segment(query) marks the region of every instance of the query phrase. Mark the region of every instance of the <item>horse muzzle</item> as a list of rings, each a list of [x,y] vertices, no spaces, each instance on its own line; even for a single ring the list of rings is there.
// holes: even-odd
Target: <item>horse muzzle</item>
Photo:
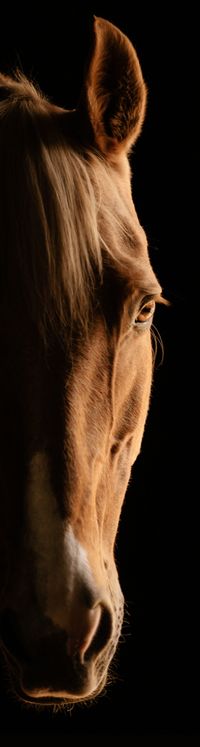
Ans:
[[[41,624],[39,637],[29,637],[28,632],[24,633],[16,611],[8,609],[2,613],[0,621],[0,633],[4,652],[10,669],[13,674],[14,686],[21,698],[25,700],[48,702],[59,700],[67,702],[86,699],[102,689],[105,682],[108,666],[117,642],[113,646],[113,623],[111,610],[104,603],[98,603],[93,607],[77,610],[76,624],[73,631],[73,635],[56,627],[47,619],[43,621],[43,631]]]

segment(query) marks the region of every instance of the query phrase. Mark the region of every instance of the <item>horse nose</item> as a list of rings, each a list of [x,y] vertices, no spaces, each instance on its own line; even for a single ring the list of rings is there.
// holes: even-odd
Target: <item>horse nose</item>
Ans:
[[[52,655],[55,662],[55,654],[56,644],[59,640],[59,634],[62,638],[63,655],[70,659],[76,658],[82,665],[86,664],[95,659],[110,639],[112,635],[112,613],[106,604],[102,603],[97,603],[93,608],[82,604],[77,604],[71,614],[70,623],[65,629],[60,629],[56,626],[47,618],[38,620],[38,630],[36,640],[34,634],[29,633],[26,623],[25,616],[20,621],[20,615],[14,611],[9,609],[5,610],[1,616],[0,625],[0,635],[4,644],[9,652],[19,661],[28,660],[31,662],[33,650],[38,652],[38,658],[43,656],[43,650],[45,650],[45,642],[47,642],[49,654],[51,653],[51,641],[53,645]]]
[[[77,607],[74,622],[74,627],[70,629],[70,633],[55,626],[45,619],[40,621],[40,632],[35,639],[25,627],[25,623],[21,624],[16,612],[9,610],[4,611],[1,620],[0,630],[2,641],[8,652],[20,665],[20,687],[22,692],[35,699],[49,697],[61,698],[70,696],[81,697],[91,693],[98,684],[98,676],[95,672],[94,666],[99,653],[103,650],[112,635],[112,616],[110,610],[105,604],[99,603],[92,608]]]

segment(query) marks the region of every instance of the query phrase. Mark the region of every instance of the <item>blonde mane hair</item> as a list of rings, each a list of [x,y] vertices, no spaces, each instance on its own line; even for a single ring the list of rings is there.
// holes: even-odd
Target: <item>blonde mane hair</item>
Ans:
[[[58,111],[22,73],[17,71],[13,77],[0,76],[0,228],[0,263],[3,282],[7,288],[11,270],[32,313],[38,317],[43,328],[49,322],[68,320],[69,327],[74,320],[86,325],[97,276],[102,281],[103,263],[106,259],[127,269],[132,268],[133,257],[124,240],[130,218],[128,208],[123,204],[121,208],[123,219],[119,219],[121,198],[114,181],[112,169],[99,154],[93,150],[81,149],[67,142],[59,125]],[[117,210],[109,207],[114,204]]]

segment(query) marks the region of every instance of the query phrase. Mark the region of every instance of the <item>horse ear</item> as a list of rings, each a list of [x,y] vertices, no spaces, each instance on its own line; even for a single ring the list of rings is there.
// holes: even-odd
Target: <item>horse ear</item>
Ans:
[[[146,95],[146,89],[137,55],[129,39],[117,28],[112,24],[104,19],[94,17],[94,33],[92,50],[81,99],[81,103],[87,111],[95,142],[101,152],[111,158],[123,151],[127,151],[135,141],[141,129],[145,113]]]

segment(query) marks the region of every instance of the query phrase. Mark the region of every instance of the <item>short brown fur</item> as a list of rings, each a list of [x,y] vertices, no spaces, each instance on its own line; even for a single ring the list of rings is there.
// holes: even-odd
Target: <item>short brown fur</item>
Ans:
[[[0,384],[0,481],[1,583],[0,622],[2,649],[12,673],[14,687],[23,700],[35,703],[74,702],[92,697],[102,689],[119,638],[123,615],[123,599],[114,558],[115,539],[122,505],[132,466],[139,452],[148,408],[152,376],[152,353],[150,323],[143,324],[140,310],[151,308],[160,295],[161,289],[150,265],[145,234],[139,223],[131,196],[131,178],[127,152],[138,136],[144,118],[146,94],[138,59],[130,41],[108,21],[95,18],[93,45],[79,106],[74,113],[54,106],[21,74],[0,77],[0,343],[1,355]]]

